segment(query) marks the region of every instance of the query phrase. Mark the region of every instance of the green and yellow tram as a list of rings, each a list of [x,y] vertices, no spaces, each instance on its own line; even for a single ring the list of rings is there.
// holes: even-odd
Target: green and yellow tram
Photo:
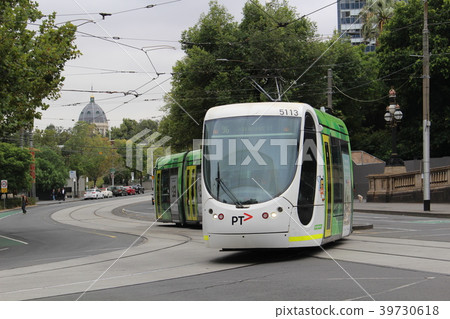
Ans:
[[[155,182],[155,207],[157,220],[161,222],[176,223],[177,225],[196,224],[200,224],[202,219],[201,200],[201,150],[186,152],[164,156],[157,159],[154,170]]]

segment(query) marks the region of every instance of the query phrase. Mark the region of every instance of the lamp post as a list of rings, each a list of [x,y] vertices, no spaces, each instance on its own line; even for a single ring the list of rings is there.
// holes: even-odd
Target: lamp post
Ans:
[[[430,63],[429,40],[428,17],[428,0],[424,0],[424,17],[423,40],[423,197],[424,211],[430,211],[431,200],[430,187],[430,128],[431,124],[430,119]]]
[[[392,137],[392,149],[391,156],[387,163],[386,168],[392,172],[392,168],[401,168],[399,169],[395,169],[395,172],[406,171],[403,160],[399,156],[397,152],[397,131],[399,124],[403,118],[403,114],[400,107],[396,102],[396,92],[392,87],[389,92],[389,106],[386,107],[386,112],[384,116],[387,125],[391,127]]]

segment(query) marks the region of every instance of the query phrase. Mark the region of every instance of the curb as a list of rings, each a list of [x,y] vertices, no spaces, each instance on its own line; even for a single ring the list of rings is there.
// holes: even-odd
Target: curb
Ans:
[[[353,225],[352,228],[354,230],[362,230],[373,229],[374,225],[372,224],[364,224],[360,225]]]
[[[422,212],[417,212],[395,211],[375,210],[371,209],[354,209],[354,212],[363,213],[377,214],[394,215],[400,215],[409,216],[422,217],[443,218],[450,218],[450,213],[444,213]]]

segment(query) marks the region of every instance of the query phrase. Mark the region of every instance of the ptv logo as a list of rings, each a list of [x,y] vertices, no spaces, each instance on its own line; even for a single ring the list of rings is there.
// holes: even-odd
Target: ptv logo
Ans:
[[[240,225],[244,224],[242,223],[249,220],[253,218],[253,216],[249,214],[245,213],[244,212],[244,216],[232,216],[231,223],[232,221],[232,225],[236,225],[234,224],[239,223],[239,225]]]

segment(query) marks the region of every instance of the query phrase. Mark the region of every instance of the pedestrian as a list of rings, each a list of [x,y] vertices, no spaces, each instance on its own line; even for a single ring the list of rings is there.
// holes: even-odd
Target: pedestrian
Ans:
[[[26,214],[27,210],[26,212],[26,206],[28,203],[28,199],[26,195],[22,195],[22,208],[23,214]]]
[[[59,187],[57,190],[57,192],[56,196],[57,200],[60,200],[61,195],[61,191]]]
[[[56,190],[54,189],[52,189],[52,199],[55,200],[56,200]]]
[[[64,202],[65,200],[65,190],[64,186],[61,190],[61,195]]]

